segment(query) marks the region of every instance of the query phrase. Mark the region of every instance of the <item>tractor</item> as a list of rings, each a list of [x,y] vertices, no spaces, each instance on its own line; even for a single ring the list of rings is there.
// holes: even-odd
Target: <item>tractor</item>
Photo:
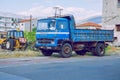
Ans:
[[[24,39],[24,32],[19,30],[11,30],[9,31],[8,31],[6,35],[7,35],[5,39],[4,37],[4,39],[1,43],[1,47],[2,49],[6,49],[9,50],[14,51],[15,49],[26,50],[27,46],[27,41],[25,37]]]
[[[6,39],[6,37],[7,33],[5,32],[0,32],[0,45],[2,45],[2,44]]]

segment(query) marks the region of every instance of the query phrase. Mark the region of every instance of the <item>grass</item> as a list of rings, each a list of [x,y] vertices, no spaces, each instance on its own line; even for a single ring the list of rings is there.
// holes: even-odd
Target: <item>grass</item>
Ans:
[[[44,56],[40,53],[42,52],[29,50],[23,51],[17,51],[17,50],[13,52],[9,51],[3,53],[5,54],[0,54],[0,58],[15,58],[28,57],[37,57]],[[106,50],[106,54],[104,55],[108,56],[112,55],[116,55],[120,54],[120,47],[115,47],[109,46],[104,50]],[[51,57],[55,57],[59,58],[61,57],[57,54],[55,54]],[[88,56],[91,56],[91,53],[87,53]],[[74,54],[73,57],[77,56],[78,55]]]
[[[34,51],[29,50],[25,51],[19,51],[11,52],[7,52],[3,54],[0,54],[0,58],[14,58],[27,57],[35,57],[42,56],[42,54],[41,53],[36,51],[37,52]]]
[[[106,55],[116,55],[120,54],[120,47],[118,47],[108,46],[106,49]]]

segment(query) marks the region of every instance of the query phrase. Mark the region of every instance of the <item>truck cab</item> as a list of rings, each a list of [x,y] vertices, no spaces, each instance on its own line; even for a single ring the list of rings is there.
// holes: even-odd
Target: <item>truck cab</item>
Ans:
[[[72,51],[75,51],[77,54],[82,55],[86,53],[86,51],[90,51],[99,56],[100,56],[104,55],[105,51],[105,41],[109,41],[108,42],[113,40],[113,30],[107,31],[109,30],[94,30],[76,29],[75,26],[75,21],[73,15],[68,15],[64,16],[56,17],[46,18],[38,20],[38,24],[36,34],[36,47],[42,51],[43,55],[47,56],[51,56],[53,52],[57,52],[61,55],[59,56],[66,58],[71,57],[72,53]],[[99,48],[99,52],[97,52],[96,47],[99,47],[96,45],[100,45]]]
[[[59,49],[59,47],[57,47],[61,44],[58,45],[59,41],[60,41],[64,40],[69,41],[70,37],[70,30],[69,23],[70,23],[68,19],[62,18],[46,18],[48,19],[44,19],[38,20],[38,25],[36,35],[37,40],[36,45],[36,46],[40,47],[41,50],[42,46],[44,48],[49,48],[47,49],[51,48],[55,48]]]

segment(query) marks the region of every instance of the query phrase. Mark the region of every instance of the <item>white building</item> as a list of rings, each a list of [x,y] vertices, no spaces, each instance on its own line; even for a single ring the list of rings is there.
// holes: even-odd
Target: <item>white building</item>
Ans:
[[[37,19],[35,18],[31,20],[29,19],[24,19],[19,22],[19,26],[20,30],[27,31],[29,32],[33,30],[32,29],[37,27]]]
[[[19,28],[21,30],[26,31],[30,31],[30,27],[31,25],[31,30],[36,27],[37,27],[37,19],[32,19],[31,21],[29,16],[24,16],[18,15],[11,13],[0,12],[0,31],[5,31],[18,29]]]
[[[9,13],[0,12],[0,31],[5,31],[14,29],[18,28],[18,23],[22,18],[22,16],[19,16],[15,14]]]
[[[116,46],[120,46],[120,0],[103,0],[103,13],[102,18],[103,16],[102,25],[103,23],[103,28],[106,29],[114,30],[114,38],[115,36],[114,40],[115,38],[114,45]]]

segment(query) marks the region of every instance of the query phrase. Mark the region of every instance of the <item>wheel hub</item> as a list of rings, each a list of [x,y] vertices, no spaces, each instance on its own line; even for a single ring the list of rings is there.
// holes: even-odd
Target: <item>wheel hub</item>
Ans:
[[[64,49],[64,53],[66,54],[70,53],[70,49],[67,45]]]
[[[10,43],[8,41],[6,44],[6,48],[9,49],[10,47]]]

